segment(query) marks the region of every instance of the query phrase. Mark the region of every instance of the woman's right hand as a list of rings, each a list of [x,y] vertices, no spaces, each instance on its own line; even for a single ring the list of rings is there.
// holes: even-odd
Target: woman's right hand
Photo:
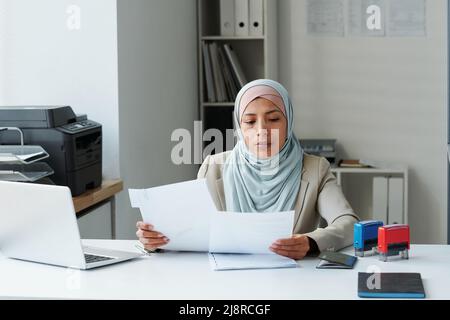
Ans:
[[[167,244],[169,240],[165,235],[155,230],[153,226],[149,224],[140,221],[136,223],[137,230],[136,234],[140,242],[144,245],[145,249],[150,250],[154,250],[159,248]]]

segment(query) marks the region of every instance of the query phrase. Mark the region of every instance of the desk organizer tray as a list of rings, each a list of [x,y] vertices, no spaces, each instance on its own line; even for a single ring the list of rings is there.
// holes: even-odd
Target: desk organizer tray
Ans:
[[[46,177],[52,175],[54,172],[47,163],[34,163],[25,165],[7,164],[0,164],[0,180],[6,181],[23,182],[34,182]]]
[[[29,164],[34,163],[40,161],[49,157],[49,154],[40,146],[24,145],[23,132],[19,128],[11,127],[0,127],[0,133],[8,131],[14,131],[18,133],[20,138],[20,145],[0,145],[0,165],[5,164]]]
[[[42,147],[38,146],[22,146],[15,145],[11,146],[0,146],[0,164],[31,164],[40,161],[49,157],[49,155]]]

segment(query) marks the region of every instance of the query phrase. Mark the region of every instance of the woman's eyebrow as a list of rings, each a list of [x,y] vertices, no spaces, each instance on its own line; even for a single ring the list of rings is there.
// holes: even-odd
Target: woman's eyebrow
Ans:
[[[278,112],[280,113],[282,112],[278,109],[274,109],[272,110],[271,110],[265,113],[265,115],[267,115]],[[254,113],[246,113],[242,116],[256,116],[256,114]]]
[[[265,113],[266,115],[279,112],[280,113],[282,112],[278,109],[274,109]]]

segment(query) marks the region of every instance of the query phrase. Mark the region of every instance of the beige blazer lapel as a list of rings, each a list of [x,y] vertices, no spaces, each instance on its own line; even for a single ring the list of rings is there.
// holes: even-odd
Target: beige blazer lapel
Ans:
[[[303,209],[306,195],[308,190],[309,184],[309,182],[303,179],[304,172],[307,171],[303,167],[301,178],[301,183],[296,203],[294,208],[295,212],[294,219],[294,230],[299,220],[301,213]]]
[[[224,192],[223,179],[221,178],[219,179],[217,179],[215,183],[216,183],[216,187],[218,198],[220,202],[222,212],[226,210],[225,201],[225,196]]]

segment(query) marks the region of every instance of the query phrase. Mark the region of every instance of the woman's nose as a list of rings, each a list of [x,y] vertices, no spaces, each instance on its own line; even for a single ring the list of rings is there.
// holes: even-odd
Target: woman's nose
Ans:
[[[256,128],[258,133],[261,133],[265,131],[267,132],[267,124],[265,120],[259,120],[261,121],[257,121],[257,128]]]
[[[257,130],[257,135],[260,136],[267,136],[268,132],[268,130],[266,126],[264,125],[258,125]]]

